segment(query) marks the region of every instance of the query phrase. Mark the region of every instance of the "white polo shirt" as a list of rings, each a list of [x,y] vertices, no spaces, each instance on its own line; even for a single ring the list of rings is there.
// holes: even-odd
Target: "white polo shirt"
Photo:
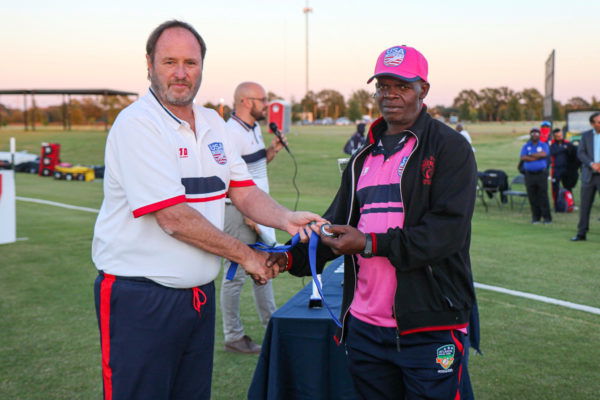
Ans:
[[[225,133],[225,124],[216,111],[193,105],[196,128],[196,136],[185,121],[179,119],[164,107],[150,91],[119,114],[108,136],[105,155],[104,198],[95,227],[92,248],[92,258],[98,269],[112,275],[145,277],[165,286],[177,288],[189,288],[209,283],[215,279],[220,269],[220,257],[177,240],[165,233],[156,221],[153,212],[183,202],[195,209],[219,229],[223,229],[224,201],[229,187],[254,185],[245,163]]]
[[[246,163],[249,171],[254,181],[258,187],[267,193],[269,192],[269,187],[267,171],[267,162],[266,151],[262,135],[261,129],[258,123],[255,123],[253,127],[250,127],[243,121],[234,114],[232,114],[231,118],[227,121],[226,126],[227,132],[233,140],[238,152]]]
[[[269,194],[269,185],[267,171],[267,160],[266,151],[262,135],[261,129],[259,124],[255,122],[254,126],[250,126],[233,114],[226,124],[226,130],[237,150],[247,165],[248,170],[257,186],[262,190]],[[264,226],[259,224],[260,237],[263,242],[270,245],[276,242],[275,230],[273,228]]]

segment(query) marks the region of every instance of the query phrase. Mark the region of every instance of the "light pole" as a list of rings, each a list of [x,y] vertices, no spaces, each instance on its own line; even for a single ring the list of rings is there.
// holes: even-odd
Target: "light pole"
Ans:
[[[306,0],[306,7],[302,10],[305,15],[305,62],[306,60],[305,73],[305,94],[307,94],[309,89],[309,22],[308,15],[314,10],[308,6],[308,0]]]

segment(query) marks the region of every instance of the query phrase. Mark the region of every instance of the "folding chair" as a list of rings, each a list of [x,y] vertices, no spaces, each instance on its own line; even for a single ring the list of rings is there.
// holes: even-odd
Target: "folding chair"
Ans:
[[[503,194],[510,199],[510,205],[511,211],[513,208],[513,197],[517,197],[521,199],[519,211],[522,211],[527,199],[527,191],[522,191],[516,190],[512,187],[515,185],[523,185],[523,187],[525,183],[524,174],[519,174],[512,179],[509,189],[504,191]]]
[[[501,170],[488,169],[482,172],[478,172],[479,183],[478,188],[478,194],[487,213],[488,207],[486,200],[487,196],[489,200],[494,198],[499,208],[502,208],[502,203],[507,203],[506,197],[503,193],[503,191],[508,189],[508,182],[506,173]]]

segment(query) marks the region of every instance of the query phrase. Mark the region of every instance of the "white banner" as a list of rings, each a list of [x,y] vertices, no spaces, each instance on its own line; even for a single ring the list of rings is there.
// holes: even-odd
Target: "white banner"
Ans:
[[[14,173],[12,170],[0,170],[0,244],[16,242],[16,209]]]

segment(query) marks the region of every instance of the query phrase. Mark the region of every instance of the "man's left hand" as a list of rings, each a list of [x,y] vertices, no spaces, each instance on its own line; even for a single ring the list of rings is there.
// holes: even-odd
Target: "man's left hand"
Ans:
[[[301,211],[291,212],[290,210],[284,224],[284,230],[288,232],[292,236],[298,233],[300,237],[301,242],[307,242],[312,232],[309,223],[312,226],[319,226],[328,222],[320,216],[311,212]]]
[[[286,134],[280,133],[281,141],[275,134],[271,142],[270,147],[271,148],[277,153],[283,149],[284,147],[283,143],[287,144],[287,139],[285,135]]]

